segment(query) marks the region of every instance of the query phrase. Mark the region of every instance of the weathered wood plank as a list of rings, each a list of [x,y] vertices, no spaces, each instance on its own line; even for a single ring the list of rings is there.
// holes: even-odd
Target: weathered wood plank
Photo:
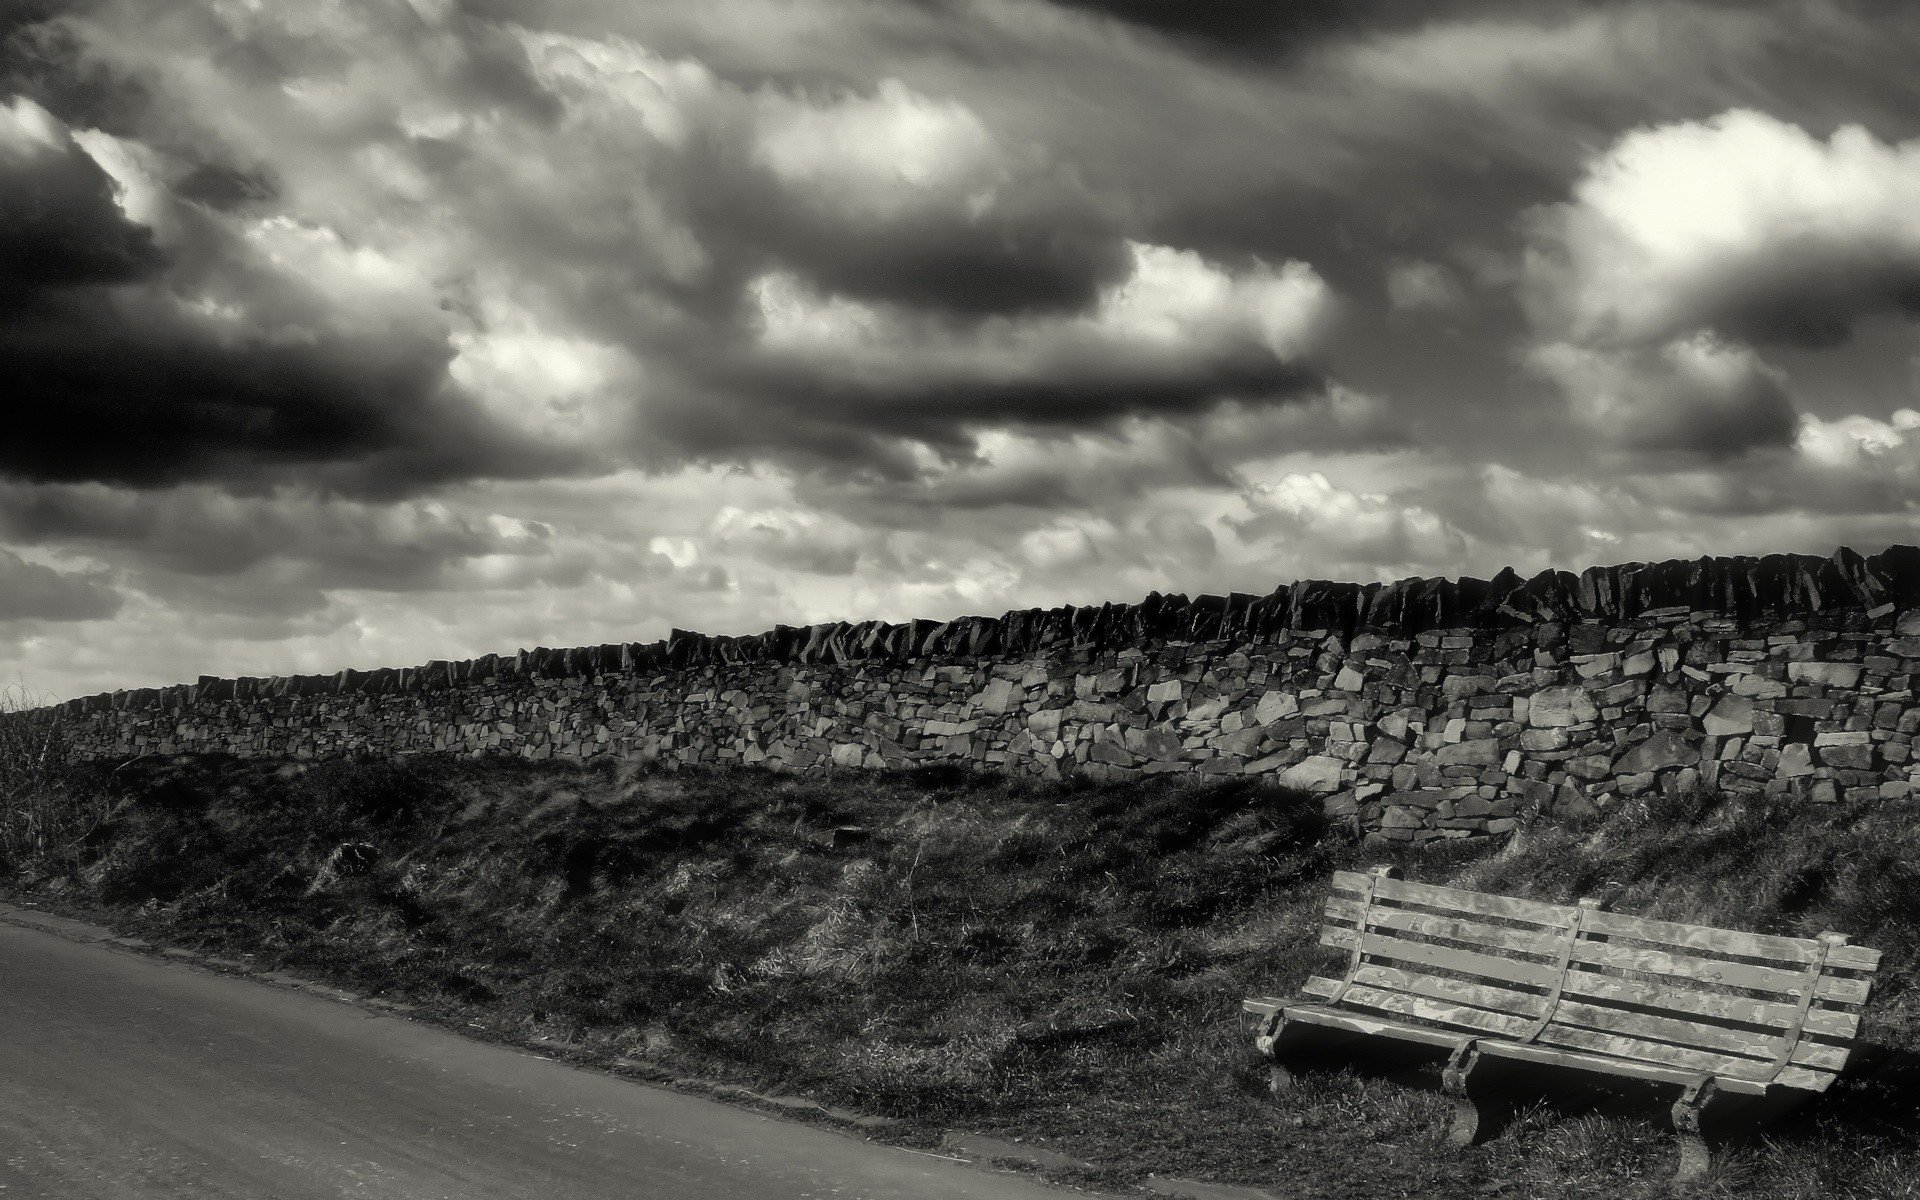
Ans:
[[[1631,937],[1685,948],[1803,965],[1814,961],[1818,939],[1762,935],[1595,910],[1586,917],[1585,926],[1595,933]],[[1525,921],[1545,926],[1563,925],[1573,907],[1399,880],[1382,880],[1376,885],[1375,898],[1406,901],[1429,907]],[[1877,970],[1883,953],[1868,947],[1840,946],[1829,952],[1828,963],[1837,968],[1864,971]],[[1338,891],[1358,893],[1366,877],[1357,873],[1337,872],[1333,884]]]
[[[1356,984],[1347,990],[1341,1005],[1376,1009],[1399,1016],[1411,1017],[1464,1030],[1517,1038],[1533,1024],[1527,1018],[1463,1005],[1451,1004],[1415,995]]]
[[[1741,932],[1708,926],[1686,924],[1598,910],[1587,917],[1584,927],[1592,933],[1634,938],[1687,949],[1771,960],[1800,967],[1815,961],[1821,945],[1818,938],[1797,938]],[[1867,947],[1841,946],[1830,949],[1826,962],[1831,966],[1862,971],[1877,970],[1882,952]]]
[[[1549,926],[1563,926],[1574,911],[1574,907],[1399,880],[1378,880],[1374,894],[1376,898],[1397,900],[1464,913],[1518,920]],[[1336,872],[1334,880],[1335,889],[1357,893],[1362,889],[1364,876],[1346,872]]]
[[[1557,975],[1550,965],[1523,960],[1502,958],[1427,943],[1405,940],[1375,933],[1361,934],[1355,930],[1327,927],[1321,930],[1320,944],[1351,950],[1356,940],[1363,940],[1363,954],[1447,969],[1495,980],[1549,987]]]
[[[1286,1010],[1288,1021],[1348,1030],[1360,1033],[1391,1037],[1445,1047],[1455,1046],[1461,1039],[1462,1033],[1402,1022],[1322,1006],[1289,1004]]]
[[[1747,1055],[1770,1063],[1779,1051],[1783,1037],[1655,1014],[1634,1013],[1589,1004],[1564,996],[1554,1012],[1553,1022],[1659,1039],[1723,1053]],[[1532,1020],[1540,1015],[1546,996],[1369,964],[1357,971],[1354,983],[1472,1005]],[[1845,1066],[1850,1052],[1844,1047],[1803,1040],[1796,1046],[1790,1062],[1813,1069],[1839,1070]]]
[[[1590,971],[1570,970],[1563,990],[1566,996],[1581,996],[1681,1013],[1786,1029],[1791,1025],[1797,1009],[1796,1004],[1761,1000],[1709,992],[1657,982],[1602,975]],[[1807,1032],[1845,1040],[1857,1036],[1861,1018],[1855,1013],[1816,1008],[1808,1010],[1804,1027]]]
[[[1433,975],[1375,964],[1364,964],[1356,973],[1354,982],[1380,988],[1397,990],[1467,1004],[1532,1020],[1539,1017],[1548,998],[1545,994]]]
[[[1768,1035],[1678,1018],[1612,1009],[1563,997],[1554,1015],[1553,1024],[1582,1026],[1600,1031],[1650,1038],[1717,1052],[1744,1055],[1770,1064],[1783,1047],[1784,1035]],[[1849,1053],[1843,1048],[1802,1040],[1795,1045],[1790,1062],[1813,1069],[1839,1070],[1845,1066]]]
[[[1542,929],[1522,929],[1463,918],[1441,916],[1411,909],[1389,907],[1377,904],[1368,913],[1368,928],[1409,932],[1497,949],[1517,951],[1550,957],[1557,955],[1562,934],[1557,931]],[[1359,905],[1352,905],[1357,920]]]
[[[1614,1034],[1556,1024],[1548,1026],[1539,1036],[1538,1042],[1590,1051],[1608,1057],[1663,1064],[1713,1074],[1717,1077],[1763,1081],[1773,1074],[1770,1064],[1756,1060]],[[1788,1066],[1781,1071],[1777,1080],[1781,1085],[1822,1092],[1834,1078],[1831,1072],[1812,1071],[1802,1067]]]
[[[1481,1054],[1491,1057],[1508,1058],[1549,1065],[1564,1066],[1662,1082],[1689,1083],[1700,1074],[1691,1070],[1651,1063],[1640,1063],[1534,1044],[1487,1041],[1480,1044]],[[1723,1079],[1718,1082],[1722,1090],[1750,1094],[1762,1094],[1768,1089],[1766,1084],[1751,1080]]]
[[[1797,995],[1806,980],[1805,972],[1739,963],[1674,952],[1582,939],[1575,943],[1571,958],[1576,962],[1674,977],[1678,979]],[[1822,975],[1814,993],[1820,999],[1862,1004],[1868,997],[1870,986],[1868,980]]]

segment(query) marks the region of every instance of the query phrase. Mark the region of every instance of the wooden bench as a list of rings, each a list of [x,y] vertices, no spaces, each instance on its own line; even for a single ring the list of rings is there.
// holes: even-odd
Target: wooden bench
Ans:
[[[1848,1062],[1881,954],[1830,932],[1811,938],[1770,936],[1614,914],[1591,901],[1560,905],[1403,881],[1392,867],[1364,873],[1337,872],[1319,943],[1348,952],[1344,977],[1309,979],[1296,1000],[1251,999],[1243,1007],[1264,1017],[1255,1045],[1269,1059],[1276,1092],[1293,1084],[1285,1059],[1360,1039],[1392,1039],[1450,1050],[1442,1085],[1455,1102],[1454,1144],[1475,1145],[1491,1131],[1491,1103],[1512,1090],[1514,1066],[1537,1083],[1553,1067],[1679,1086],[1671,1112],[1680,1152],[1677,1181],[1692,1181],[1708,1168],[1710,1151],[1702,1120],[1713,1110],[1712,1127],[1743,1106],[1754,1116],[1825,1091]]]

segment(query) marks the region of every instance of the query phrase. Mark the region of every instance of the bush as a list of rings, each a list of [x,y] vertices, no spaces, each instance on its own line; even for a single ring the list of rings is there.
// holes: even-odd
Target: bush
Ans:
[[[0,689],[0,879],[63,874],[79,862],[82,844],[101,829],[112,807],[109,792],[100,786],[96,774],[73,761],[60,710],[35,706],[33,698],[20,688]]]

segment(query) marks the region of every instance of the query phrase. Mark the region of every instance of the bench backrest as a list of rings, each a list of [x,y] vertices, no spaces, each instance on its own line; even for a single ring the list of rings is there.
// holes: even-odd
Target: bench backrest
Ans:
[[[1846,944],[1842,934],[1792,939],[1608,913],[1590,902],[1562,905],[1403,881],[1384,869],[1369,873],[1337,872],[1320,942],[1349,952],[1345,978],[1310,980],[1304,993],[1344,1007],[1471,1032],[1744,1080],[1823,1092],[1847,1063],[1881,952]]]

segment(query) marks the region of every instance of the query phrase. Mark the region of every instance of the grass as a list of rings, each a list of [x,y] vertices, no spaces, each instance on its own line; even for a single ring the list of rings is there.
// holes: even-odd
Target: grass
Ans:
[[[609,764],[422,758],[313,764],[156,759],[82,773],[59,785],[82,812],[109,814],[68,850],[0,861],[0,883],[110,918],[130,933],[322,976],[520,1036],[568,1044],[585,1059],[640,1058],[664,1073],[727,1080],[904,1120],[908,1138],[957,1127],[1030,1141],[1099,1164],[1064,1181],[1113,1188],[1154,1172],[1273,1186],[1292,1197],[1664,1195],[1672,1154],[1651,1100],[1593,1112],[1528,1111],[1503,1138],[1464,1153],[1443,1146],[1447,1110],[1432,1062],[1313,1075],[1292,1095],[1271,1099],[1237,1004],[1247,994],[1285,994],[1329,961],[1313,942],[1331,871],[1383,860],[1324,825],[1315,800],[1243,782],[1035,783],[944,773],[796,778],[747,771],[653,774]],[[1398,856],[1409,877],[1555,900],[1604,894],[1618,910],[1790,934],[1839,928],[1888,954],[1868,1034],[1889,1049],[1808,1110],[1728,1158],[1701,1195],[1773,1197],[1920,1196],[1914,975],[1920,872],[1903,853],[1917,821],[1907,806],[1778,810],[1686,797],[1582,827],[1533,829],[1506,850]]]

